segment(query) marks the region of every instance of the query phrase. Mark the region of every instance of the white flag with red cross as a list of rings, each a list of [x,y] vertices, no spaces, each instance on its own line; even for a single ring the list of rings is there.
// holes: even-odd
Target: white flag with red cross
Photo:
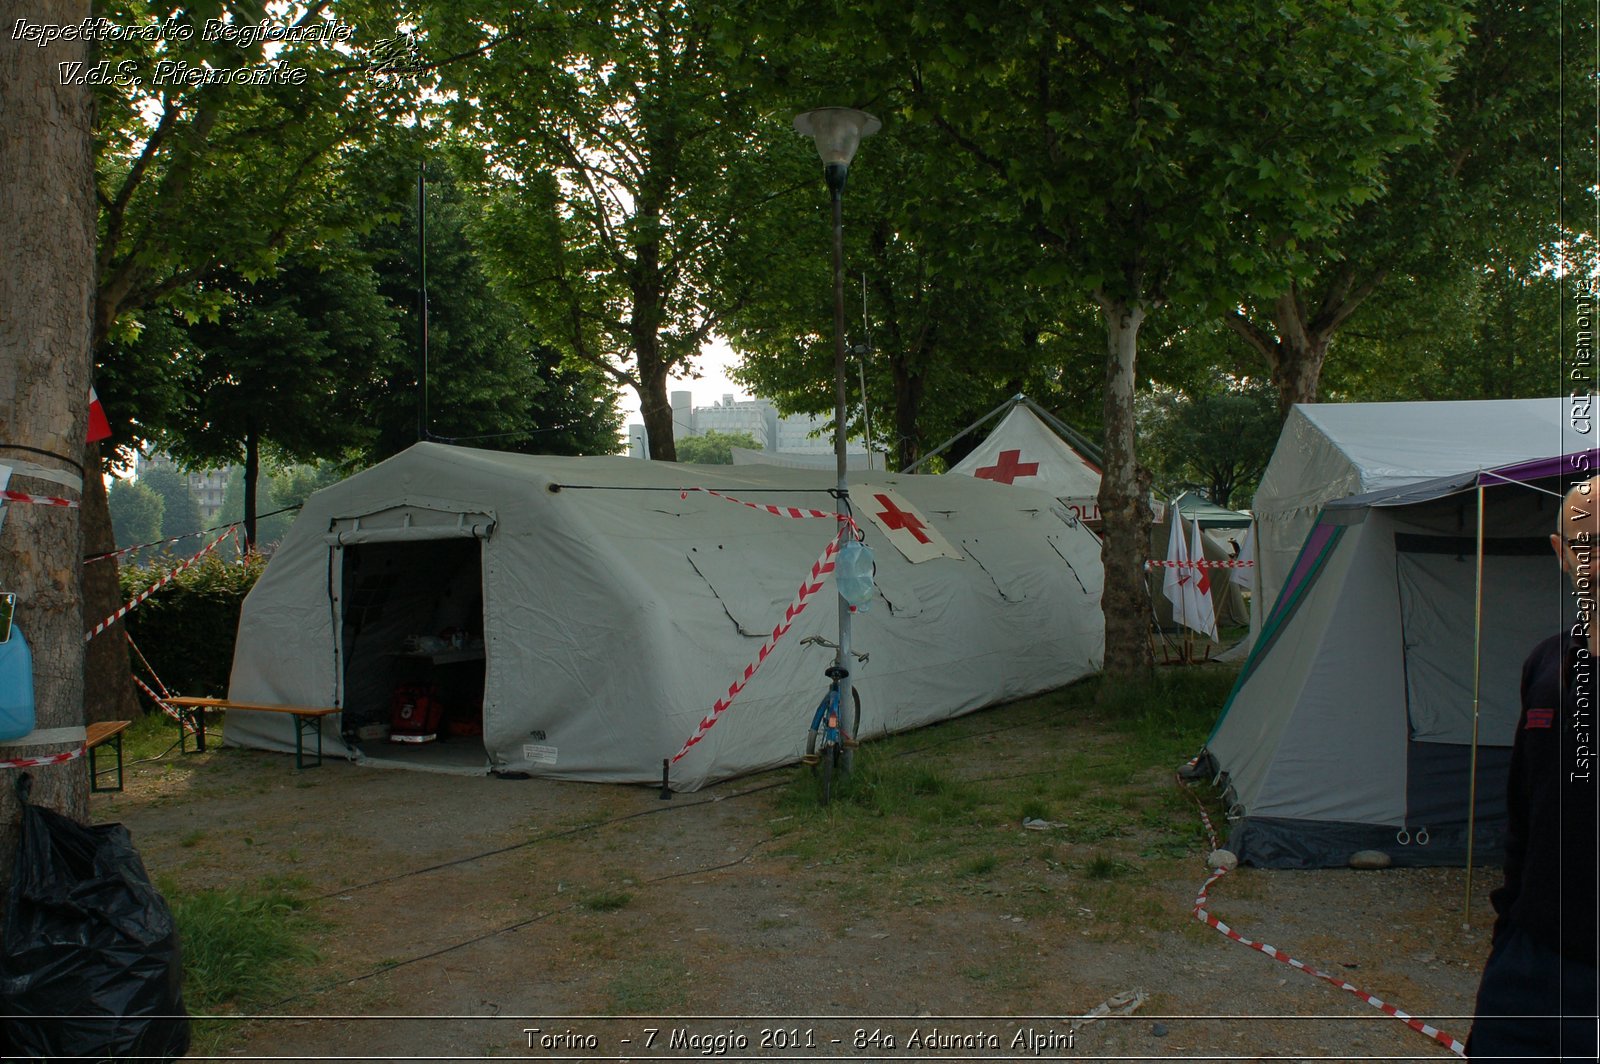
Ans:
[[[941,557],[960,559],[964,557],[933,526],[929,519],[902,497],[887,488],[869,487],[858,497],[852,496],[893,545],[913,564]]]

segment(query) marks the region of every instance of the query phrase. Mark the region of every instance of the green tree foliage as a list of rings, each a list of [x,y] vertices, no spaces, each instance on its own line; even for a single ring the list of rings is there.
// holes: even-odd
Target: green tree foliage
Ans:
[[[877,39],[905,40],[916,110],[987,166],[1024,210],[1023,222],[1048,256],[1032,278],[1061,301],[1091,297],[1105,324],[1103,391],[1104,471],[1100,503],[1105,525],[1107,669],[1117,674],[1148,665],[1146,587],[1141,568],[1149,516],[1134,450],[1134,390],[1140,327],[1161,304],[1198,305],[1248,292],[1282,289],[1305,266],[1299,245],[1328,231],[1380,188],[1385,157],[1430,130],[1436,92],[1459,42],[1459,24],[1443,2],[1422,10],[1396,2],[1312,0],[1270,10],[1242,0],[1220,3],[1195,1],[1160,6],[1002,3],[979,12],[955,2],[884,13]]]
[[[698,435],[679,439],[677,443],[677,460],[684,463],[732,465],[732,448],[739,447],[755,450],[762,450],[762,443],[747,432],[724,432],[716,430],[709,430]]]
[[[430,0],[420,5],[422,30],[431,54],[468,56],[441,68],[447,86],[459,95],[452,117],[486,155],[485,183],[498,187],[491,221],[501,264],[517,301],[548,342],[637,392],[654,459],[674,457],[668,377],[685,371],[740,293],[709,288],[730,233],[751,218],[774,193],[770,184],[745,177],[747,132],[754,124],[750,91],[731,75],[743,46],[722,17],[724,6],[695,0],[571,0],[532,8],[505,0],[483,3]]]
[[[372,74],[371,48],[394,31],[392,6],[377,0],[294,0],[269,4],[264,0],[102,0],[95,15],[117,26],[167,26],[166,32],[101,43],[94,57],[129,75],[97,86],[100,224],[99,285],[94,316],[97,344],[118,329],[138,329],[136,312],[159,302],[173,302],[195,317],[215,311],[227,298],[201,283],[225,273],[259,277],[295,244],[371,224],[371,198],[410,138],[403,120],[416,114],[418,85]],[[204,33],[210,19],[241,27],[262,23],[298,30],[349,28],[353,37],[340,47],[324,37],[280,42]],[[254,69],[266,83],[210,82],[191,73],[208,66],[214,70]]]
[[[1569,392],[1575,384],[1563,374],[1562,320],[1563,280],[1553,272],[1510,265],[1468,265],[1434,276],[1404,275],[1392,278],[1339,332],[1339,358],[1328,361],[1319,391],[1325,398],[1368,401],[1529,398]]]
[[[1240,307],[1227,312],[1226,323],[1250,344],[1278,387],[1280,415],[1293,403],[1317,401],[1320,377],[1335,335],[1350,322],[1368,336],[1389,325],[1391,373],[1400,385],[1417,370],[1417,351],[1400,343],[1400,337],[1415,332],[1406,319],[1458,316],[1495,276],[1533,278],[1542,265],[1559,257],[1550,247],[1567,236],[1557,227],[1563,212],[1578,225],[1594,217],[1593,189],[1568,174],[1594,174],[1593,136],[1563,136],[1593,126],[1592,107],[1585,121],[1583,100],[1592,97],[1592,66],[1563,54],[1563,39],[1593,39],[1593,12],[1577,4],[1528,5],[1515,0],[1482,0],[1457,4],[1453,20],[1471,20],[1466,45],[1441,89],[1437,129],[1415,140],[1385,166],[1384,182],[1334,229],[1283,243],[1276,251],[1306,265],[1270,291],[1241,291]],[[1392,303],[1395,307],[1356,323],[1352,318],[1369,299]],[[1488,376],[1513,353],[1484,351]],[[1468,369],[1453,375],[1458,384],[1480,371]],[[1457,335],[1459,329],[1446,321],[1444,335]],[[1488,330],[1505,327],[1481,321]]]
[[[953,157],[935,130],[894,119],[863,144],[844,195],[847,341],[853,350],[846,380],[852,434],[862,434],[860,347],[864,345],[866,386],[876,444],[887,445],[902,468],[1018,390],[1048,389],[1047,379],[1061,379],[1060,367],[1073,361],[1061,314],[1025,276],[1030,249],[1015,241],[1016,211],[996,196],[989,176],[961,154]],[[726,266],[749,278],[750,297],[723,325],[742,361],[734,376],[788,413],[833,414],[835,404],[830,203],[814,146],[782,121],[762,124],[757,147],[787,179],[805,178],[804,188],[735,232]]]
[[[108,500],[117,548],[125,548],[141,544],[152,543],[161,538],[163,498],[141,479],[139,480],[118,480],[110,487]]]
[[[375,426],[350,404],[353,386],[396,358],[395,314],[379,291],[376,273],[349,247],[294,254],[261,280],[227,277],[230,298],[213,319],[188,324],[175,363],[187,384],[180,408],[170,414],[159,442],[174,457],[199,468],[243,463],[245,493],[244,519],[247,534],[255,540],[255,495],[264,449],[269,444],[281,460],[307,461],[356,447],[375,438]]]
[[[343,383],[353,401],[351,416],[371,426],[371,433],[355,449],[364,461],[382,460],[423,438],[525,453],[604,454],[619,449],[619,417],[613,409],[613,390],[597,371],[563,355],[505,294],[512,283],[485,250],[500,241],[482,187],[457,178],[457,169],[475,169],[471,148],[452,142],[426,169],[427,388],[419,387],[421,325],[418,310],[423,277],[415,194],[400,217],[380,227],[362,242],[371,255],[378,292],[393,311],[396,342],[385,358]],[[425,394],[426,424],[420,410]]]
[[[1196,487],[1217,505],[1235,508],[1247,506],[1278,440],[1279,428],[1273,393],[1263,384],[1238,383],[1225,390],[1195,395],[1169,391],[1151,391],[1141,394],[1140,433],[1142,454],[1160,486],[1171,496]]]
[[[187,476],[171,468],[150,468],[141,473],[138,481],[159,495],[163,502],[160,538],[172,539],[191,535],[201,530],[201,518],[198,505],[190,489]],[[174,551],[183,549],[181,544],[167,548]]]

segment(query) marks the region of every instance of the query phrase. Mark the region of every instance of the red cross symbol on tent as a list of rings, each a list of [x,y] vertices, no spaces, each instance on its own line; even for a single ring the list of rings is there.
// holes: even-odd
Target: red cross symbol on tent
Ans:
[[[892,500],[882,494],[875,494],[874,498],[887,509],[878,512],[877,517],[891,530],[908,530],[919,543],[929,544],[933,541],[925,534],[925,527],[917,515],[907,513],[899,509]]]
[[[996,465],[978,468],[973,472],[976,477],[1012,485],[1016,478],[1038,475],[1039,463],[1020,463],[1020,448],[1000,451]]]

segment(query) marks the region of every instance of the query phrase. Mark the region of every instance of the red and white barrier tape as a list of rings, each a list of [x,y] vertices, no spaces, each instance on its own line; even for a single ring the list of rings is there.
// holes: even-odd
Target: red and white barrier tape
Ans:
[[[70,508],[76,508],[80,505],[78,501],[57,497],[30,494],[9,490],[0,490],[0,501]]]
[[[1458,1056],[1464,1057],[1464,1045],[1446,1032],[1414,1017],[1392,1004],[1384,1001],[1338,977],[1321,971],[1268,944],[1257,942],[1241,935],[1207,910],[1209,888],[1229,873],[1226,869],[1216,868],[1200,888],[1192,910],[1194,917],[1234,941],[1263,953],[1277,960],[1346,991],[1383,1012],[1400,1020],[1409,1027],[1441,1044]],[[1219,848],[1219,841],[1202,804],[1200,812],[1213,849]],[[1179,786],[1188,791],[1179,777]]]
[[[1146,561],[1145,566],[1146,570],[1157,568],[1231,569],[1253,568],[1256,563],[1252,560],[1225,560],[1221,561],[1209,560],[1188,560],[1182,561],[1154,559]]]
[[[85,633],[84,640],[86,644],[146,600],[157,590],[188,568],[213,549],[224,539],[234,531],[235,527],[231,526],[198,552],[164,575],[154,584],[91,630]]]
[[[834,556],[841,550],[840,536],[829,541],[822,554],[814,564],[806,581],[802,582],[795,599],[786,609],[783,620],[777,625],[752,662],[747,665],[740,678],[730,685],[725,695],[714,703],[710,714],[702,719],[696,732],[685,741],[681,749],[670,760],[675,763],[700,741],[729,707],[768,656],[776,644],[790,629],[795,619],[805,610],[810,598],[824,586],[823,577],[834,570]]]
[[[157,694],[134,674],[132,680],[163,712],[167,716],[177,722],[187,730],[192,732],[193,728],[189,726],[187,721],[170,706],[161,696]]]
[[[197,532],[167,538],[147,543],[138,544],[86,557],[84,561],[88,564],[98,561],[110,559],[141,550],[165,545],[204,534],[204,532]],[[229,525],[228,530],[234,529],[236,525]]]
[[[686,499],[688,492],[702,492],[717,498],[755,509],[764,511],[777,516],[792,518],[837,518],[853,527],[855,522],[846,515],[842,515],[832,512],[806,508],[786,507],[750,502],[709,489],[701,487],[693,487],[680,490],[680,499]]]
[[[51,755],[7,760],[0,760],[0,769],[22,769],[66,763],[84,755],[86,747],[81,746],[74,750]]]

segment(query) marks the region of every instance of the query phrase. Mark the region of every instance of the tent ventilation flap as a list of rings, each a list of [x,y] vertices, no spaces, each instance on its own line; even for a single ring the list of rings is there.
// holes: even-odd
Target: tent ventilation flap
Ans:
[[[452,538],[488,539],[497,525],[494,513],[459,509],[445,509],[406,503],[366,514],[331,519],[329,532],[325,538],[330,545],[339,546],[367,543],[416,541]]]

